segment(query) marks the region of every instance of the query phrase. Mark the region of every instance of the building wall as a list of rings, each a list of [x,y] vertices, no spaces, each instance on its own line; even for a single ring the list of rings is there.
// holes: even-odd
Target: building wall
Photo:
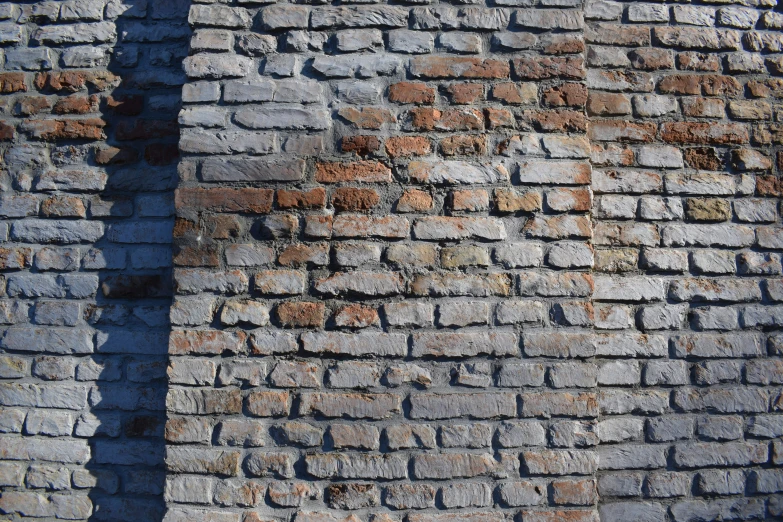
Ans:
[[[3,331],[0,347],[0,512],[15,520],[32,517],[101,520],[360,522],[773,520],[783,517],[782,321],[781,213],[783,13],[774,0],[717,0],[711,3],[497,0],[491,2],[299,3],[70,0],[1,5],[3,136]]]

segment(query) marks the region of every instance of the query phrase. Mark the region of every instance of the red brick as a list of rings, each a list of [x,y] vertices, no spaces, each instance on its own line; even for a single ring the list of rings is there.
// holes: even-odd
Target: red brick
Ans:
[[[433,200],[431,195],[423,191],[415,189],[410,189],[405,191],[397,202],[396,209],[399,212],[426,212],[432,209],[433,205]]]
[[[511,189],[497,189],[494,193],[496,209],[500,212],[533,212],[541,209],[542,201],[541,195],[537,192],[533,191],[525,192],[521,192]]]
[[[357,328],[364,328],[375,325],[379,325],[380,321],[377,310],[373,308],[356,304],[352,304],[340,308],[335,314],[334,319],[336,326],[340,327]]]
[[[545,132],[585,132],[587,129],[587,121],[585,115],[581,112],[566,110],[552,110],[548,111],[526,111],[523,115],[525,120],[529,121],[533,126],[537,130]]]
[[[376,152],[380,149],[380,141],[376,136],[366,135],[359,135],[355,136],[348,136],[342,137],[340,143],[342,152],[349,153],[354,153],[359,156],[364,157]]]
[[[5,94],[9,94],[19,92],[27,92],[27,88],[25,81],[24,73],[0,73],[0,93]]]
[[[693,52],[684,52],[677,55],[677,65],[679,69],[706,72],[717,72],[721,70],[721,63],[720,58],[717,54],[712,54]]]
[[[435,100],[435,89],[419,82],[401,82],[393,84],[389,87],[389,101],[402,104],[432,104]]]
[[[377,192],[372,189],[365,189],[347,187],[335,189],[331,198],[332,206],[339,211],[353,211],[370,210],[380,202],[380,198]]]
[[[287,247],[282,251],[278,257],[278,263],[284,266],[300,266],[309,263],[320,264],[324,264],[328,257],[328,245],[323,243],[318,244],[294,244]]]
[[[394,123],[396,119],[389,109],[383,109],[366,107],[359,109],[351,107],[346,107],[338,110],[338,115],[355,126],[356,128],[377,130],[382,128],[386,124]]]
[[[321,162],[316,164],[315,181],[322,183],[359,182],[382,183],[391,182],[392,178],[391,171],[386,165],[376,161],[359,161],[355,162]]]
[[[98,98],[96,95],[86,96],[74,95],[58,99],[53,108],[53,112],[57,114],[85,114],[97,111],[98,107]]]
[[[451,84],[445,89],[452,104],[473,104],[484,100],[484,85],[479,83],[459,83],[455,84]]]
[[[741,85],[733,77],[720,75],[708,75],[678,74],[665,77],[659,82],[658,87],[661,92],[685,95],[694,95],[703,94],[709,96],[722,96],[724,95],[735,96],[741,93],[742,89]]]
[[[674,143],[713,144],[719,145],[748,143],[749,139],[747,128],[741,124],[697,123],[690,122],[669,122],[661,125],[661,137],[665,142]]]
[[[442,154],[446,156],[463,155],[485,155],[487,152],[487,137],[484,135],[457,135],[443,139],[440,143],[440,150]]]
[[[277,190],[277,204],[280,209],[309,209],[324,208],[326,201],[326,194],[325,189],[319,187],[311,190]]]
[[[55,72],[37,73],[34,80],[35,87],[41,91],[68,92],[76,92],[90,86],[99,91],[102,91],[119,83],[119,77],[108,71],[66,71],[62,72]]]
[[[605,116],[626,115],[631,114],[631,103],[629,99],[626,95],[618,93],[596,92],[591,92],[588,97],[587,110],[589,115]]]
[[[777,197],[783,196],[783,184],[780,178],[770,175],[756,176],[756,196]]]
[[[324,323],[325,305],[322,303],[306,302],[286,302],[279,304],[276,310],[277,316],[282,326],[294,328],[322,328]]]
[[[43,201],[41,205],[41,215],[47,217],[86,217],[86,210],[83,202],[79,197],[59,196],[53,196]]]
[[[717,155],[715,149],[706,147],[696,147],[683,150],[684,159],[687,165],[691,168],[701,170],[710,170],[714,171],[721,170],[723,163]]]
[[[420,131],[434,131],[432,130],[451,131],[484,130],[484,118],[479,109],[448,109],[444,111],[440,111],[436,109],[422,108],[418,108],[410,111],[409,116],[413,130]]]
[[[568,79],[583,79],[585,75],[584,63],[582,57],[542,57],[530,57],[518,58],[513,61],[515,74],[522,79],[537,80],[557,78]]]
[[[169,355],[206,354],[219,355],[225,352],[237,354],[243,351],[247,334],[241,331],[233,332],[210,330],[197,331],[193,330],[175,330],[170,333],[169,344]]]
[[[106,124],[104,120],[97,118],[90,119],[50,120],[29,120],[23,124],[23,128],[32,138],[44,140],[71,139],[80,139],[95,140],[106,139],[103,130]]]
[[[451,192],[451,205],[453,210],[458,211],[487,211],[489,204],[489,196],[486,190],[482,189],[474,190],[455,190]]]
[[[487,122],[487,128],[491,129],[502,128],[513,128],[515,125],[515,119],[513,114],[509,109],[486,108],[484,110]]]
[[[551,37],[542,49],[542,53],[555,55],[562,54],[575,54],[584,52],[585,48],[585,44],[582,38],[578,35],[564,34],[554,34],[550,33]]]
[[[385,148],[388,155],[393,158],[411,156],[418,156],[425,155],[431,152],[430,142],[426,137],[420,136],[397,136],[386,139]]]
[[[508,62],[499,60],[474,58],[428,56],[426,57],[418,57],[411,60],[410,69],[411,74],[416,77],[439,79],[457,78],[476,79],[494,79],[509,78],[510,68]]]
[[[555,107],[582,107],[586,104],[588,96],[587,89],[583,84],[575,83],[564,83],[564,84],[544,89],[543,94],[543,101],[545,105]]]
[[[670,69],[674,68],[674,59],[671,51],[662,49],[647,48],[636,49],[629,53],[629,57],[634,68],[647,71],[663,69]]]
[[[222,212],[242,212],[262,214],[270,213],[272,206],[273,190],[254,188],[198,188],[179,188],[175,194],[175,208],[203,211]]]

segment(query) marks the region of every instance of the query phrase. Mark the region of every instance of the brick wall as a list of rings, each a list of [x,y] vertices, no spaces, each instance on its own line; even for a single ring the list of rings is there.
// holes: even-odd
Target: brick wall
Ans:
[[[783,160],[783,13],[774,0],[715,0],[711,3],[533,0],[367,3],[300,3],[71,0],[0,5],[3,160],[3,335],[0,341],[0,511],[15,520],[31,517],[101,520],[359,522],[659,522],[783,519],[783,335],[780,203]]]
[[[26,518],[114,521],[160,520],[163,515],[166,350],[171,289],[172,190],[176,184],[178,126],[176,120],[184,77],[181,67],[190,33],[186,20],[189,3],[170,0],[70,0],[62,2],[0,3],[0,93],[2,166],[0,204],[1,329],[0,359],[0,512],[4,521]]]

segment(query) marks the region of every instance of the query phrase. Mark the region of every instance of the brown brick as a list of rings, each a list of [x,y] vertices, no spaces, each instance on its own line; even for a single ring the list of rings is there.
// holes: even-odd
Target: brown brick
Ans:
[[[376,161],[359,161],[355,162],[320,162],[316,164],[315,181],[322,183],[357,182],[380,183],[390,182],[392,179],[391,170],[385,165]]]
[[[347,187],[334,190],[331,197],[332,206],[339,211],[358,211],[371,209],[380,202],[380,198],[377,192],[373,189],[365,189]]]
[[[221,212],[243,212],[261,214],[270,213],[272,206],[273,190],[253,188],[234,188],[221,187],[208,189],[200,188],[180,188],[175,193],[175,206],[179,209],[198,209],[202,211]]]
[[[339,327],[356,328],[364,328],[380,324],[380,320],[376,309],[370,307],[357,304],[353,304],[342,307],[335,313],[334,317],[335,325]]]
[[[405,191],[397,202],[396,209],[397,212],[426,212],[432,209],[433,205],[433,200],[431,195],[423,191],[415,189],[410,189]]]
[[[598,496],[594,479],[585,479],[581,480],[556,480],[552,482],[552,499],[554,504],[559,505],[594,505],[598,500]]]
[[[135,149],[127,147],[120,148],[107,146],[96,148],[95,153],[95,162],[99,165],[127,164],[134,163],[138,158],[138,154]]]
[[[479,83],[455,83],[446,87],[446,91],[452,104],[473,104],[484,100],[484,85]]]
[[[631,114],[631,104],[629,99],[626,95],[618,93],[593,92],[588,95],[587,108],[588,114],[600,116],[610,116],[627,115]]]
[[[302,302],[284,302],[277,306],[276,313],[281,325],[285,327],[298,328],[323,328],[325,309],[324,303]]]
[[[328,263],[328,246],[325,244],[302,244],[289,245],[283,250],[278,257],[278,263],[284,266],[299,266],[311,263],[322,265]]]
[[[27,88],[25,81],[24,73],[0,73],[0,93],[5,94],[9,94],[19,92],[27,92]]]
[[[715,75],[676,74],[666,77],[659,82],[658,87],[661,92],[683,95],[694,95],[703,94],[707,96],[735,96],[741,93],[742,88],[738,81],[731,76]]]
[[[717,72],[721,70],[721,63],[719,55],[694,52],[682,52],[677,55],[677,65],[679,69],[706,72]]]
[[[665,69],[674,69],[674,58],[672,52],[668,50],[652,48],[643,48],[634,50],[629,53],[629,57],[634,68],[647,71]]]
[[[488,108],[484,109],[487,123],[487,128],[491,129],[502,128],[513,128],[515,125],[515,119],[513,114],[509,109]]]
[[[0,141],[10,141],[14,139],[15,135],[15,128],[11,125],[7,124],[3,122],[0,122]]]
[[[485,135],[457,135],[443,139],[440,143],[440,150],[442,154],[446,156],[465,155],[485,155],[487,152],[487,139]]]
[[[638,142],[650,142],[655,138],[657,127],[655,123],[635,123],[624,121],[600,120],[591,120],[588,137],[592,140],[603,141]]]
[[[27,116],[34,115],[48,110],[51,108],[51,104],[48,98],[43,96],[23,96],[17,100],[15,111],[17,115]]]
[[[484,126],[484,119],[480,110],[473,108],[440,110],[427,108],[417,108],[408,112],[412,129],[416,131],[431,131],[435,130],[444,131],[456,131],[483,130]]]
[[[669,122],[661,125],[661,138],[668,143],[712,144],[717,145],[748,143],[749,139],[747,128],[741,124],[729,124],[682,122]]]
[[[213,244],[204,244],[192,245],[176,244],[173,249],[173,263],[175,266],[196,267],[217,267],[221,264],[217,245]]]
[[[338,115],[345,120],[353,124],[356,128],[376,130],[380,129],[386,124],[394,123],[396,120],[391,111],[387,109],[365,107],[358,109],[351,107],[345,107],[338,110]]]
[[[61,98],[56,102],[53,108],[53,112],[57,114],[85,114],[97,111],[98,107],[98,97],[94,95],[89,96],[74,95],[62,98]]]
[[[435,88],[427,86],[426,84],[418,82],[400,82],[389,86],[389,101],[402,104],[432,104],[435,100]]]
[[[280,209],[316,209],[325,207],[326,199],[326,193],[325,189],[319,187],[309,190],[285,190],[281,189],[277,191],[277,204]]]
[[[245,406],[249,415],[259,417],[275,417],[288,415],[290,407],[289,402],[289,392],[285,391],[278,392],[276,391],[256,391],[250,393],[245,400]]]
[[[438,79],[458,78],[473,79],[494,79],[509,78],[510,68],[508,62],[504,60],[485,59],[475,58],[427,56],[412,58],[410,66],[410,72],[415,77]]]
[[[30,120],[24,123],[22,127],[25,132],[29,133],[32,138],[44,140],[73,139],[99,140],[105,138],[103,130],[106,124],[104,120],[96,118],[90,119],[56,120]]]
[[[364,157],[376,152],[380,149],[380,141],[376,136],[366,135],[358,135],[356,136],[348,136],[341,138],[340,144],[341,146],[341,151],[347,153],[354,153],[359,156]]]
[[[79,197],[59,196],[53,196],[43,201],[41,205],[41,215],[47,217],[86,217],[86,210],[83,202]]]
[[[588,94],[585,85],[577,83],[564,83],[564,84],[544,89],[543,94],[543,101],[545,105],[555,107],[582,107],[587,103]]]
[[[33,257],[32,249],[27,247],[0,247],[0,269],[18,269],[31,266]]]
[[[522,84],[512,83],[501,83],[493,86],[491,93],[493,99],[498,100],[504,103],[514,105],[536,103],[537,99],[537,86],[533,83]]]
[[[385,148],[388,155],[393,158],[412,156],[419,156],[429,154],[431,151],[430,141],[426,137],[420,136],[396,136],[386,139]]]
[[[132,116],[142,114],[144,107],[144,99],[143,95],[123,95],[119,96],[110,96],[106,98],[106,109],[119,115]]]
[[[582,57],[538,57],[524,57],[513,60],[514,69],[515,73],[519,78],[527,80],[538,80],[558,78],[563,79],[584,79],[586,74]]]
[[[210,237],[214,239],[226,239],[239,237],[242,229],[242,223],[237,215],[206,215],[203,220],[205,233]]]
[[[533,212],[541,209],[542,201],[541,195],[537,192],[533,191],[526,192],[522,192],[512,189],[497,189],[495,192],[495,202],[497,210],[501,212]]]
[[[475,190],[456,190],[451,192],[451,205],[453,210],[458,211],[486,211],[489,206],[489,197],[487,191],[483,189]]]
[[[775,197],[783,196],[783,183],[779,177],[768,175],[756,176],[756,195],[760,196]]]
[[[233,332],[210,330],[174,330],[170,333],[169,342],[169,355],[207,354],[220,355],[226,352],[235,354],[243,352],[247,334],[241,331]]]
[[[130,121],[127,120],[119,122],[116,127],[115,135],[116,139],[121,140],[153,139],[174,136],[179,136],[179,127],[176,120],[156,120],[134,119]]]
[[[63,72],[53,72],[37,73],[34,80],[35,87],[41,91],[68,92],[76,92],[85,89],[88,85],[99,91],[103,91],[119,82],[119,77],[108,71],[65,71]]]
[[[145,161],[152,166],[162,166],[174,163],[179,159],[179,151],[177,143],[153,143],[146,146],[144,152]]]
[[[585,116],[582,112],[567,110],[551,110],[549,111],[525,111],[523,114],[523,119],[530,122],[536,130],[543,132],[585,132],[587,129],[587,120]]]
[[[696,221],[725,221],[731,217],[731,210],[730,201],[716,198],[689,198],[685,200],[685,214],[688,219]]]
[[[696,147],[694,148],[688,148],[683,151],[684,160],[690,168],[701,170],[721,170],[723,163],[717,155],[715,149],[707,147]]]
[[[560,54],[575,54],[584,52],[585,48],[584,40],[579,35],[565,34],[555,34],[549,33],[550,38],[541,50],[546,54],[551,54],[555,55]]]

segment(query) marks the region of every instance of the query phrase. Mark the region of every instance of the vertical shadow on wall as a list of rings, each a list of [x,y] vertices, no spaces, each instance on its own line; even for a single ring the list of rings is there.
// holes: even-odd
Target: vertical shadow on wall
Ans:
[[[100,286],[94,307],[84,313],[96,332],[96,353],[92,356],[97,377],[89,398],[93,428],[89,441],[92,456],[86,466],[94,484],[89,494],[94,506],[91,521],[160,522],[166,509],[163,501],[165,441],[164,437],[167,353],[169,330],[168,314],[171,300],[171,244],[173,224],[173,191],[177,183],[178,137],[177,115],[181,104],[181,86],[185,80],[181,65],[189,46],[190,32],[187,21],[190,0],[122,0],[127,11],[117,19],[117,42],[109,56],[107,70],[116,76],[116,86],[101,104],[101,117],[107,121],[105,145],[96,150],[90,161],[108,172],[108,185],[100,195],[103,218],[107,233],[96,246],[96,268],[100,268]]]

